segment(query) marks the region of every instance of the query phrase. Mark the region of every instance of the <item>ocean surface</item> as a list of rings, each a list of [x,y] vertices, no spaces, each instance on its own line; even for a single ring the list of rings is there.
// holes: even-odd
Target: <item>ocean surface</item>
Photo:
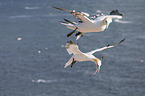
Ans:
[[[76,0],[0,0],[0,96],[145,96],[145,4],[145,0]],[[110,24],[109,29],[99,33],[90,33],[86,34],[77,41],[75,41],[75,37],[74,35],[69,38],[66,37],[66,34],[72,31],[59,23],[65,18],[74,21],[77,19],[67,12],[62,11],[54,9],[49,5],[72,10],[83,11],[93,15],[102,13],[109,14],[112,10],[117,9],[123,14],[123,19],[119,20],[115,20]],[[108,45],[108,44],[112,45],[117,43],[124,38],[127,39],[120,45],[113,48],[96,53],[94,55],[99,58],[104,57],[100,72],[95,74],[94,77],[90,75],[95,72],[96,65],[92,62],[76,62],[72,69],[69,65],[67,68],[63,68],[65,64],[69,59],[72,55],[69,55],[64,47],[67,41],[71,40],[75,43],[79,43],[79,47],[81,51],[86,52],[90,51],[94,49],[103,47]]]

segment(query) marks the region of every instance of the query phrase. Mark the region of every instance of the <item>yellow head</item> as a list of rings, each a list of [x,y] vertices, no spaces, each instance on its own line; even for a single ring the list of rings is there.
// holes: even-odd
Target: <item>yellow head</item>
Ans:
[[[94,75],[97,71],[99,73],[101,65],[103,58],[102,56],[101,60],[97,58],[93,59],[93,62],[95,62],[97,69],[96,67],[96,71],[91,75]]]

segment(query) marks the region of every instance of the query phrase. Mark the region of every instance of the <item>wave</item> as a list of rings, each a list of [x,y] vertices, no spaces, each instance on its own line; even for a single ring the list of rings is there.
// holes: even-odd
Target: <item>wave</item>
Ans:
[[[26,7],[23,9],[29,10],[33,10],[40,9],[40,7]]]
[[[140,35],[136,38],[141,39],[145,39],[145,35]]]
[[[103,11],[99,10],[96,10],[97,13],[101,13]]]
[[[113,21],[116,22],[125,24],[134,23],[131,21],[125,21],[116,19],[116,20]]]
[[[41,83],[47,83],[58,82],[55,80],[49,80],[40,79],[36,80],[32,80],[32,82]]]
[[[64,48],[65,46],[66,45],[61,45],[61,48]]]
[[[29,18],[34,16],[26,15],[17,15],[15,16],[11,16],[8,18]]]
[[[20,18],[27,18],[40,17],[55,17],[66,16],[70,16],[72,15],[64,14],[45,14],[47,15],[43,14],[45,15],[22,15],[10,16],[7,18],[13,18],[11,19]]]

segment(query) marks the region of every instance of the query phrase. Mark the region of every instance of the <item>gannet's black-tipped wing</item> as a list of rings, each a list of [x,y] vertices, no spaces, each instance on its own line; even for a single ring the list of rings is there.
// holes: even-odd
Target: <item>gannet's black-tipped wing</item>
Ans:
[[[124,37],[124,39],[120,41],[120,42],[116,44],[111,46],[109,45],[108,45],[105,47],[93,50],[94,51],[87,52],[87,54],[92,54],[96,52],[100,51],[114,47],[122,43],[125,39]]]
[[[71,10],[64,9],[53,6],[52,7],[56,9],[65,11],[72,12]]]
[[[123,15],[121,13],[120,14],[118,10],[114,10],[110,12],[110,15],[103,15],[96,18],[96,20],[105,20],[103,19],[110,17],[108,18],[117,19],[122,19]]]
[[[123,16],[123,14],[121,14],[117,9],[112,11],[111,10],[110,15],[118,15]]]
[[[76,12],[74,9],[73,11],[65,9],[60,8],[53,6],[52,5],[53,8],[64,11],[70,12],[73,16],[77,18],[80,23],[85,22],[93,23],[92,22],[88,17],[89,17],[89,14],[84,12]]]
[[[71,32],[67,34],[67,37],[69,37],[74,33],[75,33],[78,28],[76,26],[76,29]]]
[[[63,18],[65,21],[73,25],[77,24],[76,23],[64,18]]]
[[[118,15],[102,15],[104,16],[100,16],[95,19],[96,20],[101,20],[102,21],[107,18],[118,19],[122,19],[122,16]]]
[[[66,64],[65,64],[64,68],[65,68],[70,65],[73,61],[73,57],[72,56]]]

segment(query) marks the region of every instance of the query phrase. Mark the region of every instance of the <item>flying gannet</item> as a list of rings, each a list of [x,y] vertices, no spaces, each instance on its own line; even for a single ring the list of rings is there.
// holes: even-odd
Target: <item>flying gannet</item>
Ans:
[[[79,23],[73,22],[64,18],[65,22],[61,22],[61,24],[65,25],[68,28],[74,30],[68,34],[67,33],[67,37],[71,36],[74,32],[75,34],[75,31],[78,31],[75,36],[77,37],[76,40],[77,40],[86,33],[91,32],[100,32],[105,30],[108,29],[109,25],[112,21],[112,19],[122,19],[122,17],[123,15],[119,13],[119,11],[118,10],[114,10],[110,12],[110,15],[105,15],[97,16],[96,14],[96,18],[92,19],[90,19],[90,15],[88,13],[82,12],[77,12],[74,10],[71,11],[71,10],[64,9],[53,6],[52,6],[53,8],[69,12],[75,17],[77,18],[78,22]]]
[[[64,68],[65,68],[71,64],[71,68],[73,65],[73,63],[74,65],[76,61],[82,62],[80,61],[91,61],[95,63],[96,65],[96,71],[91,75],[93,75],[97,72],[99,72],[101,64],[102,62],[103,58],[102,56],[101,60],[97,58],[93,55],[94,53],[100,51],[110,48],[114,47],[118,45],[124,41],[126,39],[121,40],[119,43],[118,43],[114,45],[110,46],[111,45],[108,45],[105,47],[93,50],[89,52],[85,53],[84,53],[79,50],[79,48],[78,44],[74,44],[72,41],[68,42],[67,43],[65,46],[66,49],[69,54],[73,54],[73,55],[65,65]]]

